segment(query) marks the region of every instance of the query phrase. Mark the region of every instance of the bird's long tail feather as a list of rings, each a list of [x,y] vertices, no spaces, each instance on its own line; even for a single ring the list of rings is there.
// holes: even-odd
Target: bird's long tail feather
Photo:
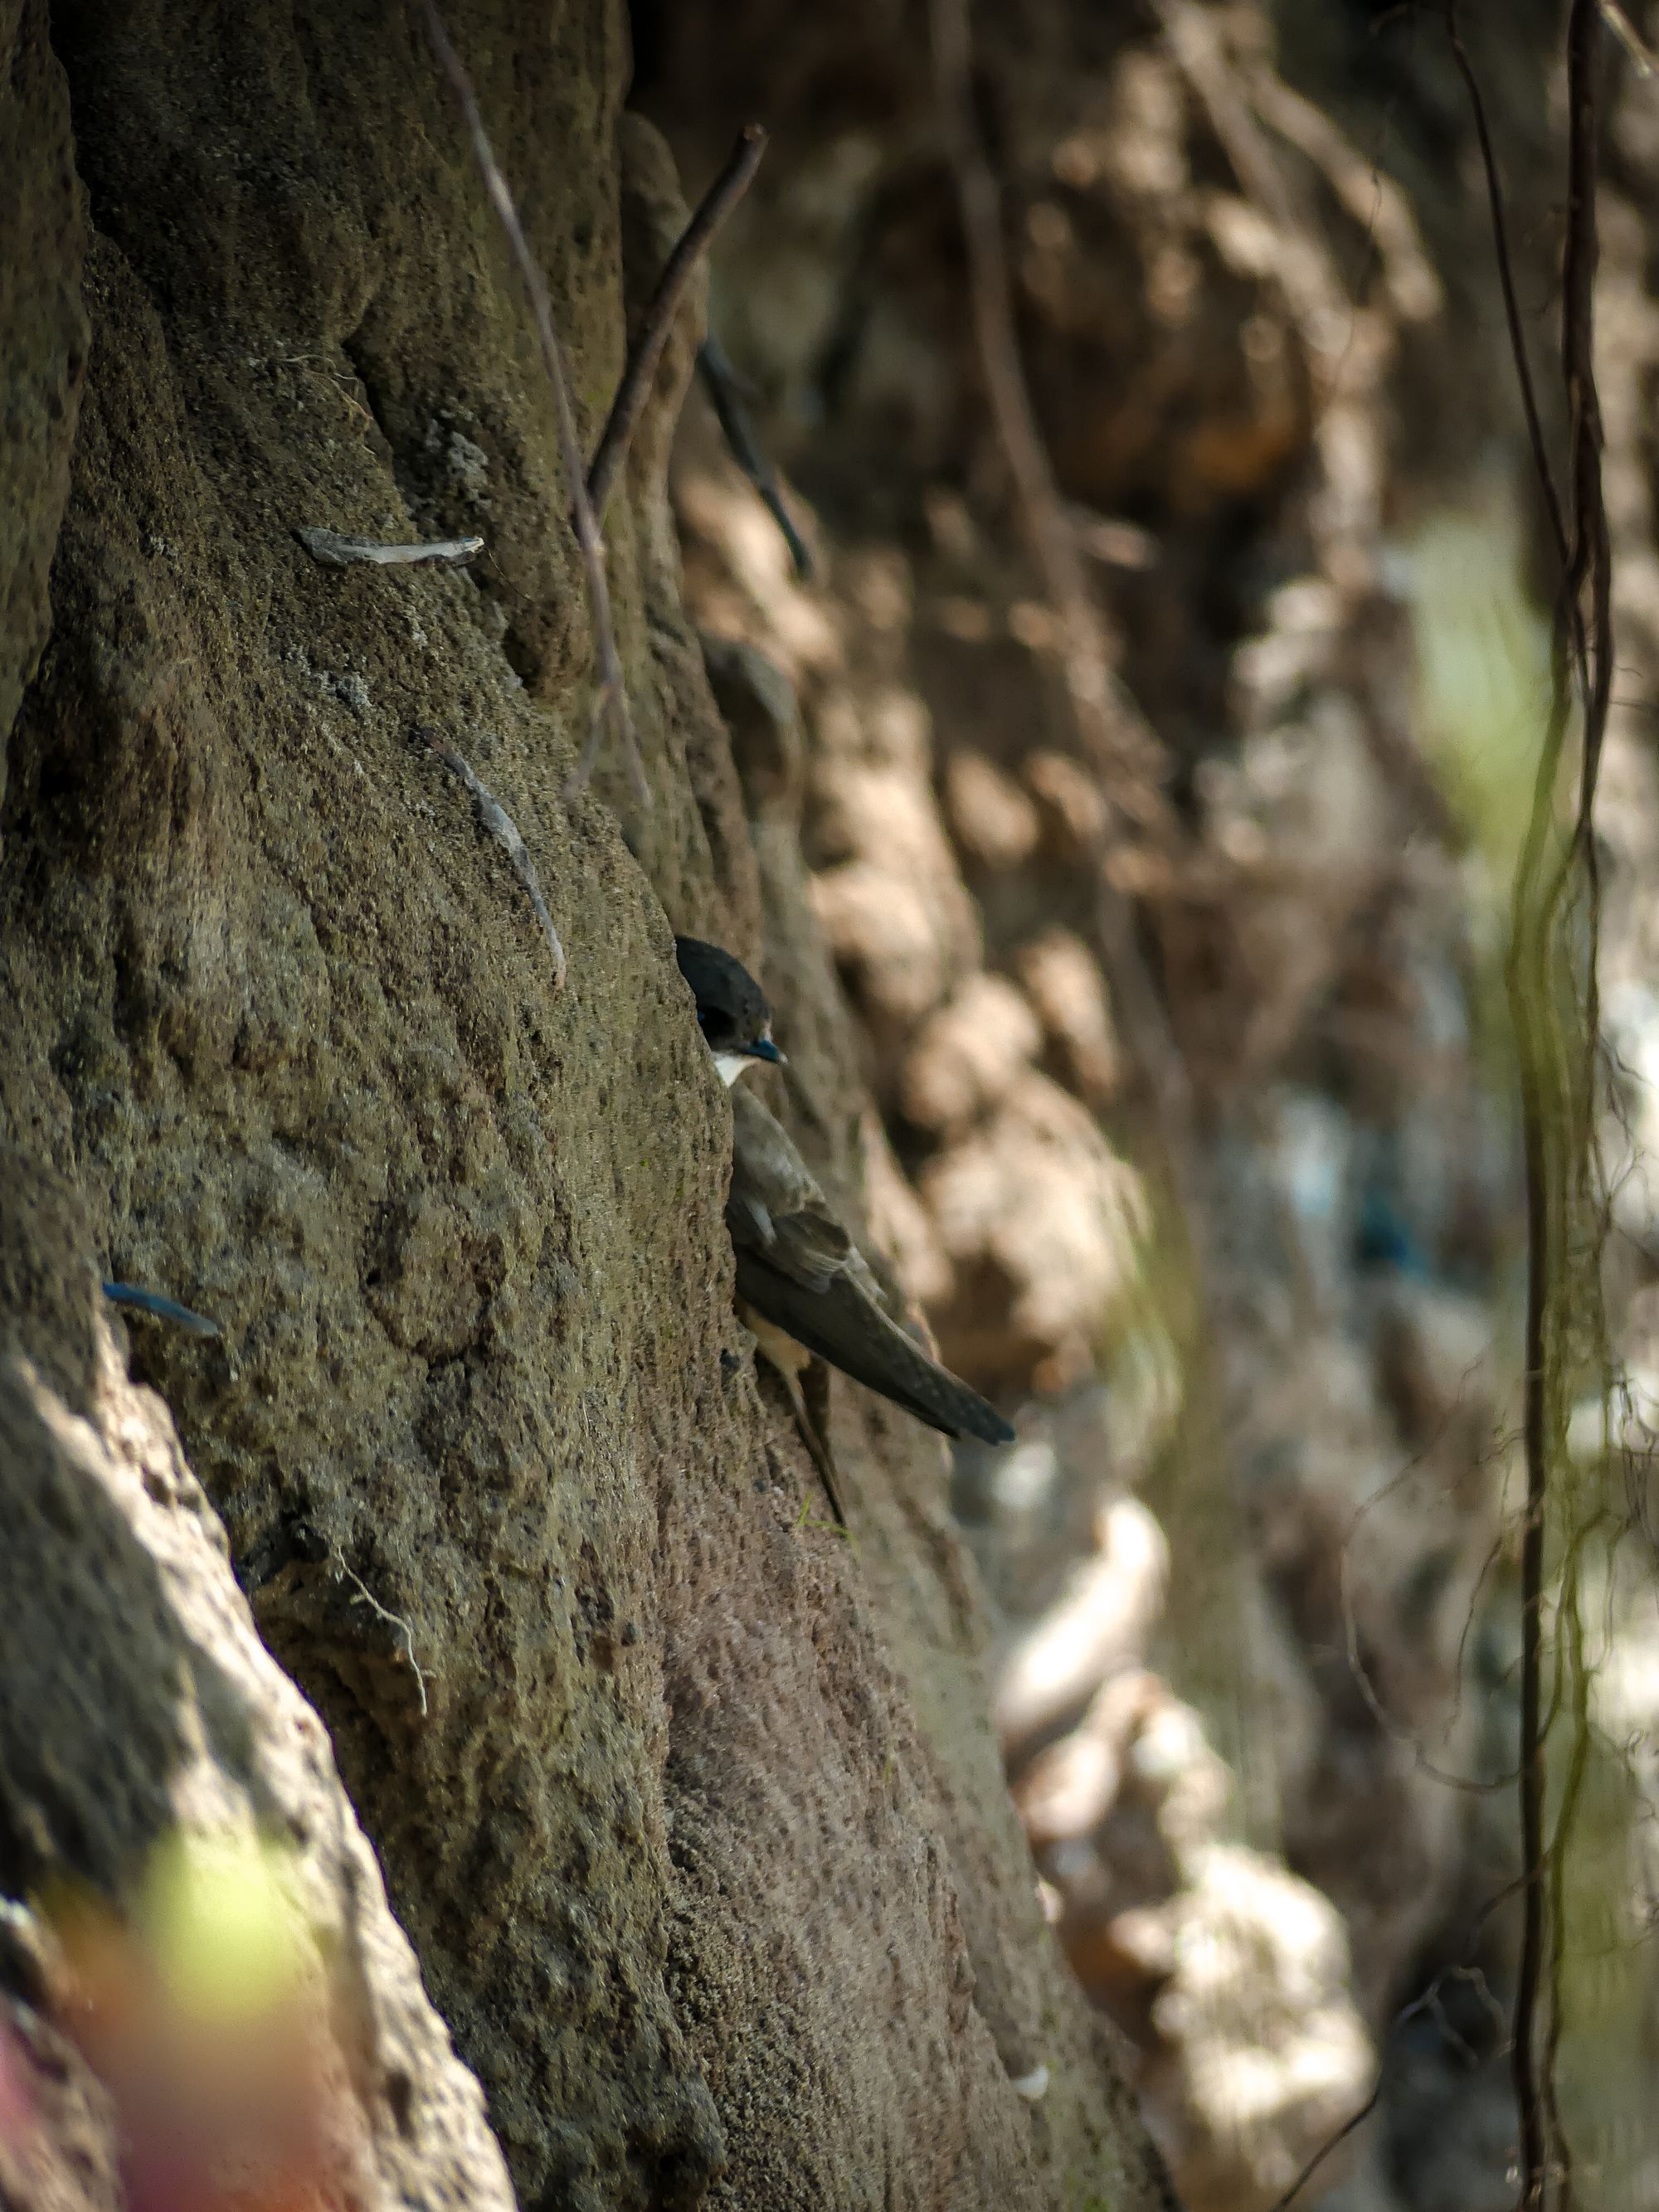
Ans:
[[[1015,1432],[986,1401],[928,1358],[909,1336],[870,1301],[848,1285],[844,1292],[810,1291],[742,1246],[736,1248],[737,1287],[741,1297],[809,1351],[947,1436],[973,1437],[994,1445],[1013,1442]]]

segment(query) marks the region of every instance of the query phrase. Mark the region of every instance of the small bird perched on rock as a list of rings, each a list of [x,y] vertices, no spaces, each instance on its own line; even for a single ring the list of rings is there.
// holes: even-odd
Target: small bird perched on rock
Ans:
[[[726,1212],[735,1254],[737,1290],[752,1333],[789,1388],[796,1414],[838,1517],[843,1522],[825,1446],[805,1415],[798,1378],[812,1354],[947,1435],[1000,1444],[1013,1442],[1014,1431],[987,1401],[933,1360],[884,1310],[878,1281],[781,1125],[737,1079],[755,1061],[784,1062],[770,1035],[770,1009],[758,983],[734,956],[700,939],[676,938],[677,959],[696,999],[699,1024],[732,1100],[734,1161]]]

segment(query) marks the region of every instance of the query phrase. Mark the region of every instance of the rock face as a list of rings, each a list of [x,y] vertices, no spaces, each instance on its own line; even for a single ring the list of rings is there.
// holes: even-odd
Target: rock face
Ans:
[[[12,2100],[22,2087],[44,2127],[30,2143],[9,2099],[0,2154],[9,2203],[145,2203],[170,2179],[177,2202],[193,2202],[187,2176],[246,2154],[228,2103],[216,2111],[202,2049],[193,2084],[172,2078],[119,2014],[153,2027],[137,1966],[112,1930],[94,1974],[84,1921],[91,1900],[132,1905],[180,1840],[255,1863],[253,1846],[280,1851],[295,1907],[283,2007],[297,2014],[307,2049],[289,2093],[310,2107],[305,2166],[322,2200],[511,2207],[513,2191],[479,2093],[422,1989],[416,1956],[388,1908],[374,1856],[343,1795],[322,1723],[261,1646],[234,1576],[222,1525],[186,1464],[162,1401],[130,1380],[85,1258],[91,1225],[69,1185],[10,1149],[0,1157],[0,1249],[7,1315],[0,1354],[0,1463],[5,1469],[9,1537],[0,1565],[0,1818],[9,1894],[42,1893],[72,1879],[85,1889],[54,1932],[9,1906],[0,2043]],[[241,2086],[242,2130],[284,2061],[275,2008],[257,2014],[258,2088]]]
[[[722,1201],[729,1118],[671,956],[674,928],[718,937],[762,966],[792,1060],[781,1099],[820,1179],[849,1209],[904,1188],[869,1133],[854,1049],[786,826],[744,787],[680,593],[664,469],[696,334],[677,332],[607,532],[619,641],[654,805],[636,805],[613,761],[574,805],[559,795],[586,730],[592,655],[546,389],[514,271],[413,10],[22,3],[0,9],[0,345],[7,389],[0,566],[0,1140],[5,1146],[6,1494],[35,1525],[7,1559],[0,1887],[78,1882],[125,1914],[165,1834],[288,1825],[322,1927],[353,1911],[378,2075],[340,2033],[343,2137],[324,2201],[506,2202],[507,2188],[453,2034],[526,2205],[1152,2206],[1167,2186],[1042,1919],[988,1716],[982,1609],[934,1438],[837,1385],[833,1432],[856,1543],[815,1524],[813,1469],[733,1315]],[[549,282],[590,447],[679,204],[662,142],[621,113],[629,41],[616,6],[468,0],[447,10]],[[562,990],[520,883],[425,732],[482,776],[522,832],[570,961]],[[322,567],[294,535],[314,527],[391,539],[483,535],[470,570]],[[93,1313],[100,1273],[179,1297],[219,1323],[216,1341]],[[940,1100],[1004,1079],[1003,1062],[938,1077]],[[51,2004],[7,1971],[37,2044]]]

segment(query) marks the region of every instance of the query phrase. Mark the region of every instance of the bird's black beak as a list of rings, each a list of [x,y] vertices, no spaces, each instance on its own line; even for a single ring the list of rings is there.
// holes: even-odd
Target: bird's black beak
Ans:
[[[760,1038],[745,1048],[749,1055],[781,1066],[787,1064],[785,1056],[769,1038]]]

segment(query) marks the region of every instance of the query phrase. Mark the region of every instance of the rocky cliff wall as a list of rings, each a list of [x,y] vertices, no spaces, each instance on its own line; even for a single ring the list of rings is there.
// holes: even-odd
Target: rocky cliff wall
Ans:
[[[7,1559],[0,1814],[6,1892],[36,1902],[86,1891],[136,1926],[156,1841],[222,1825],[338,1832],[312,1884],[313,1921],[368,1915],[369,2011],[403,2007],[398,2040],[336,2024],[362,2164],[304,2201],[492,2202],[505,2191],[454,2038],[527,2206],[1155,2204],[1165,2185],[1042,1917],[987,1711],[984,1610],[935,1439],[848,1389],[833,1413],[853,1541],[822,1526],[812,1468],[733,1313],[723,1199],[729,1117],[672,961],[672,931],[699,930],[763,963],[793,1064],[781,1101],[825,1182],[856,1216],[865,1181],[865,1094],[798,864],[756,830],[681,592],[663,469],[696,334],[678,332],[607,532],[618,639],[653,803],[637,804],[612,759],[578,802],[560,796],[587,725],[592,650],[546,387],[520,285],[415,14],[368,6],[21,5],[0,11],[0,337],[7,387],[0,642],[0,1139],[4,1147],[9,1495],[27,1537]],[[649,129],[623,118],[629,27],[603,0],[534,9],[472,0],[447,11],[549,283],[591,445],[678,204],[672,163]],[[569,959],[562,989],[519,881],[422,733],[429,729],[483,778],[520,829]],[[470,569],[325,568],[295,537],[314,527],[387,539],[482,535]],[[93,1314],[100,1275],[152,1286],[214,1319],[216,1340]],[[52,1997],[18,1967],[6,2002],[26,2042]],[[306,1745],[304,1788],[270,1783],[270,1735]]]

